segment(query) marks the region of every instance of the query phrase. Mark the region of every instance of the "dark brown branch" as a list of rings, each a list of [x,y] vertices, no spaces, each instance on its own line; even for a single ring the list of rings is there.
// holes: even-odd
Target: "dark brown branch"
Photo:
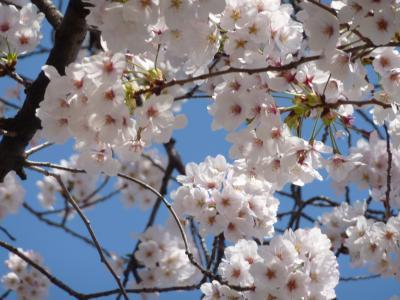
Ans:
[[[176,170],[182,175],[186,174],[185,173],[185,167],[178,152],[176,151],[175,144],[176,143],[174,139],[171,139],[169,143],[165,144],[164,145],[165,148],[168,155],[168,158],[171,163]]]
[[[390,139],[390,135],[387,127],[385,123],[384,127],[386,135],[386,141],[387,161],[387,169],[386,182],[386,190],[384,202],[385,212],[385,217],[386,221],[390,218],[391,214],[390,200],[391,186],[391,179],[392,159],[391,144]]]
[[[232,73],[245,73],[250,75],[263,72],[274,71],[279,72],[292,69],[298,67],[298,66],[308,62],[317,60],[321,58],[320,54],[315,56],[304,57],[296,61],[285,65],[279,66],[271,66],[259,68],[251,68],[253,69],[244,68],[230,67],[226,69],[208,73],[203,74],[196,76],[178,80],[174,79],[167,82],[161,82],[156,86],[152,88],[148,89],[139,90],[135,95],[140,95],[148,93],[159,93],[166,88],[178,85],[182,86],[186,84],[195,82],[201,80],[205,80],[210,78]]]
[[[351,100],[338,100],[337,102],[333,103],[323,103],[313,106],[309,107],[312,108],[316,108],[321,107],[334,109],[337,108],[342,105],[348,105],[348,104],[360,107],[371,105],[377,105],[382,107],[383,108],[388,108],[392,107],[388,104],[380,101],[374,98],[371,99],[363,101]]]
[[[0,296],[0,300],[4,300],[5,299],[11,294],[12,290],[8,290],[6,291]]]
[[[152,287],[146,288],[126,289],[127,293],[161,293],[177,291],[189,291],[193,290],[198,289],[200,288],[200,284],[196,284],[198,285],[181,286],[165,287]],[[119,289],[113,289],[115,290],[110,290],[91,294],[87,294],[85,295],[85,299],[90,299],[104,297],[114,295],[119,293]]]
[[[292,194],[289,193],[284,191],[276,191],[277,194],[287,197],[292,198]]]
[[[15,241],[16,241],[16,239],[7,229],[2,226],[0,226],[0,231],[2,231],[10,240]]]
[[[27,96],[23,105],[14,118],[4,120],[1,124],[4,130],[18,133],[15,137],[4,136],[0,144],[0,182],[2,182],[7,174],[13,170],[19,175],[21,179],[26,179],[26,175],[23,169],[24,161],[24,151],[37,130],[41,128],[40,120],[35,115],[36,110],[43,99],[49,80],[42,71],[33,83],[26,91]],[[55,42],[47,60],[46,64],[54,66],[60,74],[65,74],[65,66],[74,61],[80,49],[81,44],[85,37],[87,30],[85,18],[89,11],[86,9],[84,4],[79,0],[70,0],[65,16],[59,28],[55,34]]]
[[[5,64],[0,64],[0,72],[2,75],[3,76],[7,75],[8,76],[12,79],[26,88],[29,88],[31,84],[31,80],[28,79],[23,76],[19,75],[15,70],[13,65],[13,67],[8,66]]]
[[[6,0],[0,0],[0,3],[7,5],[12,5],[16,7],[17,9],[21,9],[22,8],[20,5],[16,5],[16,4],[12,2],[14,1]]]
[[[4,105],[14,109],[20,109],[20,106],[16,104],[14,104],[14,103],[2,98],[0,98],[0,102],[4,104]]]
[[[58,30],[60,28],[62,21],[63,17],[61,13],[58,9],[52,2],[51,0],[32,0],[32,4],[33,2],[38,8],[41,12],[43,12],[46,17],[46,18],[51,25],[52,25],[54,29]]]
[[[324,196],[316,196],[309,199],[304,202],[304,205],[314,204],[315,206],[315,202],[320,202],[325,203],[327,206],[334,207],[341,205],[337,202],[336,202],[328,197]],[[318,206],[317,204],[316,206]]]
[[[223,233],[222,233],[218,236],[218,240],[217,244],[218,244],[216,251],[216,256],[214,265],[213,269],[213,273],[216,274],[219,266],[221,262],[224,255],[225,247],[225,238]]]

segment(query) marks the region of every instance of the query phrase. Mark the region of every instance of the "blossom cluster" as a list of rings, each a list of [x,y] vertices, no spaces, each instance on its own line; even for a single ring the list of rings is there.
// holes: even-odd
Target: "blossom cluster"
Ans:
[[[13,172],[8,174],[5,178],[3,183],[0,183],[0,219],[4,218],[7,215],[11,213],[16,213],[23,202],[25,194],[25,190],[23,188],[20,184]]]
[[[393,276],[400,280],[400,264],[399,260],[400,256],[400,216],[390,217],[386,222],[378,221],[365,217],[366,207],[366,203],[357,202],[351,206],[346,203],[341,204],[339,207],[334,208],[333,212],[324,214],[321,219],[322,227],[331,241],[335,250],[345,247],[349,253],[352,265],[358,267],[368,265],[372,273],[379,274],[385,276]]]
[[[389,218],[387,222],[376,222],[363,216],[357,218],[356,224],[349,227],[346,231],[347,238],[344,244],[349,250],[352,265],[360,267],[367,264],[370,268],[370,272],[386,276],[393,276],[400,280],[400,216]]]
[[[13,290],[16,292],[18,300],[41,300],[46,298],[48,293],[48,288],[50,283],[47,277],[37,270],[32,267],[28,263],[18,256],[10,252],[8,260],[4,261],[10,272],[2,277],[1,280],[6,290]],[[43,267],[43,259],[39,254],[31,250],[27,251],[20,249],[18,250],[35,263]]]
[[[140,237],[140,242],[138,250],[135,254],[135,258],[139,263],[145,265],[144,269],[139,270],[139,275],[142,280],[136,287],[155,287],[182,286],[196,284],[201,278],[201,273],[190,262],[186,253],[183,241],[179,233],[167,228],[158,226],[152,226],[145,231]]]
[[[186,175],[182,175],[177,178],[182,185],[170,195],[174,201],[173,206],[180,218],[191,217],[200,224],[200,234],[205,235],[211,233],[215,235],[223,233],[227,239],[234,241],[244,238],[256,237],[260,238],[273,236],[274,230],[273,224],[277,221],[278,200],[273,195],[274,190],[268,182],[249,177],[241,172],[239,166],[229,164],[221,154],[216,157],[208,157],[201,164],[190,163],[186,165]]]
[[[17,9],[15,5],[0,4],[0,30],[1,50],[6,53],[12,52],[13,53],[22,54],[34,50],[39,43],[42,37],[40,30],[40,26],[45,14],[41,13],[38,13],[36,7],[31,3],[26,3],[21,9]]]
[[[153,60],[157,54],[158,61],[170,65],[168,69],[174,73],[192,74],[203,73],[219,48],[220,42],[220,35],[217,27],[218,23],[214,18],[209,18],[209,14],[214,15],[222,12],[225,6],[225,1],[190,1],[160,0],[115,2],[104,0],[91,0],[94,6],[87,19],[88,24],[98,27],[102,34],[103,47],[114,52],[123,52],[127,51],[136,55],[141,54]]]
[[[113,151],[134,160],[151,142],[166,142],[170,137],[174,128],[183,126],[182,118],[175,118],[171,111],[173,99],[191,86],[164,87],[163,83],[188,75],[204,74],[211,65],[214,70],[224,71],[229,66],[240,68],[280,67],[315,53],[321,55],[315,61],[278,71],[233,73],[212,77],[200,87],[215,99],[208,109],[213,117],[212,129],[224,128],[230,132],[240,127],[240,131],[231,133],[227,139],[234,144],[231,153],[234,158],[245,159],[248,172],[255,173],[280,187],[288,182],[303,184],[323,178],[316,169],[338,164],[343,158],[334,156],[326,163],[319,154],[332,151],[317,141],[314,132],[308,141],[300,137],[293,137],[290,130],[299,129],[304,118],[313,117],[316,123],[321,119],[328,128],[337,120],[346,128],[352,126],[352,105],[333,105],[339,101],[364,100],[374,92],[362,60],[352,57],[362,57],[362,48],[386,45],[394,38],[398,19],[398,2],[388,1],[383,4],[333,1],[326,10],[313,3],[303,2],[295,18],[293,6],[276,1],[268,2],[262,0],[232,1],[121,1],[95,1],[88,19],[89,24],[98,27],[102,33],[103,47],[110,52],[98,54],[71,65],[61,77],[47,66],[46,73],[51,80],[51,84],[37,113],[42,121],[46,138],[60,143],[70,136],[74,136],[82,152],[82,162],[87,170],[115,174],[120,164],[113,158]],[[390,94],[394,92],[397,86],[396,51],[382,46],[383,50],[370,53],[376,70],[382,76],[382,88]],[[283,93],[294,103],[293,107],[283,109],[277,105],[273,92]],[[47,99],[60,98],[57,105],[50,106]],[[280,111],[289,112],[282,123]],[[336,145],[332,144],[334,154],[340,153]],[[355,165],[347,162],[346,169],[351,169]],[[328,109],[323,108],[327,103],[333,106]]]
[[[346,230],[350,227],[356,224],[359,217],[364,216],[366,209],[366,203],[358,201],[352,205],[345,202],[339,206],[334,208],[332,212],[326,213],[320,218],[319,223],[323,225],[323,232],[327,235],[330,240],[332,244],[332,249],[336,251],[340,249],[344,243],[347,237]]]
[[[157,189],[161,188],[163,172],[150,160],[140,159],[151,144],[169,142],[174,129],[185,127],[185,116],[176,114],[176,101],[197,92],[212,99],[208,109],[212,117],[212,130],[227,130],[227,140],[232,143],[230,155],[235,161],[228,164],[223,156],[209,157],[199,164],[188,163],[185,175],[178,176],[179,188],[172,193],[173,206],[182,222],[189,218],[198,224],[201,236],[225,234],[226,239],[237,244],[227,248],[218,270],[223,280],[202,284],[204,299],[333,299],[339,278],[336,259],[332,251],[346,247],[354,264],[362,265],[369,261],[374,273],[399,277],[399,217],[391,217],[384,223],[365,218],[366,204],[343,204],[321,218],[326,236],[317,228],[285,232],[282,236],[273,237],[279,201],[272,194],[289,183],[301,186],[323,178],[319,170],[325,169],[339,190],[351,182],[370,188],[372,198],[385,202],[389,177],[394,182],[400,182],[399,164],[400,124],[399,101],[396,96],[400,93],[400,53],[396,48],[399,44],[400,2],[395,0],[374,1],[370,0],[332,1],[328,4],[304,1],[294,7],[278,0],[168,0],[126,1],[88,0],[92,4],[87,23],[100,29],[103,51],[70,64],[62,75],[52,65],[42,68],[50,82],[36,114],[41,121],[45,138],[52,142],[61,143],[72,137],[79,155],[63,165],[84,169],[91,175],[115,175],[121,171],[144,180]],[[189,261],[180,237],[159,227],[150,227],[141,237],[135,259],[146,268],[139,270],[142,287],[198,284],[200,275]],[[345,156],[335,140],[346,131],[354,130],[354,105],[363,108],[366,104],[374,106],[370,112],[376,125],[387,125],[390,136],[389,146],[373,132],[368,141],[360,140]],[[148,191],[118,180],[116,189],[121,189],[124,203],[130,204],[138,199],[144,209],[154,204],[156,196]],[[63,173],[76,199],[85,199],[96,183],[96,177],[81,174],[67,175]],[[41,189],[40,199],[47,209],[52,207],[58,188],[53,178],[46,178],[38,184]],[[391,208],[400,208],[400,187],[392,183],[389,197]],[[41,16],[24,7],[20,12],[36,18],[35,30]],[[304,124],[312,121],[312,134],[304,134]],[[318,140],[323,129],[328,142]],[[250,287],[247,291],[235,290],[233,286]],[[388,177],[389,151],[391,152],[391,173]],[[273,238],[261,246],[251,239],[262,241]],[[157,164],[164,168],[164,163],[156,157]]]
[[[50,141],[57,143],[62,143],[70,137],[74,137],[76,141],[76,148],[81,150],[77,165],[92,174],[103,172],[108,175],[115,175],[120,169],[122,163],[113,156],[114,151],[123,161],[134,161],[139,159],[145,147],[149,146],[154,142],[160,143],[167,142],[171,137],[173,128],[184,126],[184,120],[179,117],[175,117],[172,110],[173,106],[173,97],[169,95],[153,95],[146,99],[141,107],[136,108],[137,104],[130,92],[135,81],[128,78],[123,74],[129,73],[129,65],[137,65],[133,57],[120,53],[102,53],[85,59],[80,63],[73,63],[66,68],[66,75],[61,76],[53,66],[44,66],[44,71],[50,82],[44,97],[37,112],[37,116],[41,119],[43,127],[43,135]]]
[[[276,236],[266,245],[258,245],[252,240],[239,240],[236,244],[225,249],[225,257],[219,267],[222,278],[230,285],[244,287],[252,287],[251,291],[239,292],[220,284],[217,280],[210,283],[204,283],[201,288],[206,300],[229,299],[280,299],[335,299],[334,287],[338,284],[339,278],[338,265],[334,253],[330,250],[331,244],[328,238],[317,228],[312,229],[299,229],[294,232],[289,230],[281,236]]]
[[[276,184],[278,189],[288,182],[300,185],[322,178],[317,169],[324,167],[335,181],[344,181],[351,170],[361,165],[361,155],[357,154],[345,157],[339,154],[340,150],[334,140],[331,149],[316,141],[319,121],[330,130],[329,134],[333,140],[343,133],[336,129],[337,123],[347,130],[352,127],[354,121],[352,105],[345,103],[367,100],[373,94],[380,104],[374,106],[374,113],[382,126],[383,119],[390,121],[389,130],[393,138],[393,145],[397,146],[400,127],[397,117],[397,103],[393,96],[399,87],[398,64],[400,57],[393,47],[383,47],[372,52],[369,58],[375,70],[380,76],[382,89],[374,90],[364,66],[365,62],[354,58],[364,46],[360,38],[369,39],[368,46],[388,44],[395,36],[396,28],[391,25],[399,23],[398,4],[393,1],[378,4],[364,1],[341,2],[334,1],[325,9],[306,1],[300,4],[301,10],[296,16],[300,23],[300,30],[294,30],[297,26],[293,20],[294,27],[284,26],[284,30],[291,30],[283,40],[291,44],[294,53],[300,58],[320,53],[319,58],[311,62],[300,64],[295,68],[278,71],[232,73],[209,79],[203,89],[215,99],[208,109],[213,117],[212,129],[223,128],[230,132],[227,138],[232,144],[231,157],[244,160],[248,171]],[[266,1],[227,1],[227,6],[221,18],[221,26],[228,31],[228,40],[224,45],[227,56],[215,65],[215,70],[224,71],[228,65],[250,70],[268,66],[279,67],[299,59],[279,49],[277,58],[267,47],[279,48],[268,42],[266,47],[257,44],[253,49],[252,32],[262,32],[263,41],[271,41],[265,36],[276,38],[280,31],[274,29],[274,22],[288,22],[293,15],[291,5],[280,5],[280,1],[268,6],[262,5]],[[308,140],[292,136],[295,129],[299,136],[304,118],[314,119],[314,129]],[[242,31],[247,32],[242,40],[234,39],[242,52],[239,59],[229,51],[229,34],[236,35]],[[290,107],[280,107],[279,102],[288,99],[294,104]],[[258,15],[262,15],[262,24],[271,25],[261,28],[256,25]],[[307,39],[296,44],[298,34],[302,35],[304,29]],[[230,16],[231,28],[225,27],[222,22]],[[334,154],[328,159],[321,158],[324,153]],[[259,12],[256,18],[247,18],[255,11]],[[265,52],[269,54],[261,59],[256,58]],[[340,26],[349,29],[340,31]],[[353,51],[349,47],[355,45]]]
[[[342,167],[341,177],[334,178],[334,186],[341,191],[349,182],[353,182],[362,188],[369,188],[371,196],[375,199],[382,202],[386,200],[387,183],[388,155],[387,142],[379,138],[376,132],[371,133],[368,141],[362,139],[358,140],[356,146],[350,149],[350,157],[357,157],[358,164],[353,163],[353,167],[344,172]],[[397,183],[400,179],[400,153],[398,147],[391,146],[390,151],[392,155],[391,168],[391,183]],[[389,197],[389,203],[392,208],[400,209],[400,186],[396,184],[391,184],[391,189]],[[347,164],[349,160],[343,156],[341,165]]]

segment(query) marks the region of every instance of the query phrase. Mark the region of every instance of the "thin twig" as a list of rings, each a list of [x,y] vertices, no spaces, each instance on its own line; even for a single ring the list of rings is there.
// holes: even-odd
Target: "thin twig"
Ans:
[[[96,195],[106,186],[110,179],[110,177],[106,175],[102,183],[91,193],[79,202],[82,202],[84,205],[91,199]]]
[[[154,287],[142,288],[130,289],[126,289],[127,293],[143,294],[144,293],[161,293],[177,291],[188,291],[198,289],[200,288],[200,284],[196,284],[198,285],[181,286],[163,287]],[[85,299],[90,299],[104,297],[118,294],[119,290],[117,289],[113,289],[115,290],[111,290],[100,292],[85,295]]]
[[[57,223],[53,221],[43,217],[40,212],[35,211],[27,202],[23,203],[23,207],[29,212],[43,222],[50,226],[62,229],[64,231],[72,236],[81,240],[93,247],[95,247],[95,245],[92,240],[76,232],[64,225],[60,223]],[[111,257],[111,255],[109,251],[103,247],[102,248],[103,252],[109,257]]]
[[[315,202],[322,202],[328,205],[328,206],[335,207],[341,205],[337,202],[336,202],[328,197],[324,196],[315,196],[311,198],[308,198],[310,199],[304,201],[304,205],[306,205],[310,204],[315,205]]]
[[[366,275],[360,276],[344,277],[340,277],[340,281],[345,282],[355,281],[366,280],[378,278],[381,276],[377,274],[374,275]]]
[[[14,1],[8,0],[0,0],[0,3],[7,5],[12,5],[16,7],[17,9],[21,9],[22,8],[21,6],[14,3]]]
[[[54,143],[49,142],[45,142],[45,143],[35,146],[26,151],[25,152],[26,157],[28,157],[33,154],[41,150],[50,146],[54,145]]]
[[[0,102],[4,104],[4,105],[14,109],[20,109],[20,106],[3,98],[0,98]]]
[[[378,135],[381,139],[384,139],[384,137],[379,129],[379,128],[367,114],[366,112],[365,112],[361,109],[357,109],[356,112],[369,124],[374,128]]]
[[[384,127],[386,135],[386,145],[387,157],[387,161],[386,190],[384,203],[385,211],[385,219],[387,220],[390,218],[391,214],[390,200],[391,186],[391,179],[392,159],[392,155],[390,143],[390,135],[387,127],[385,123]]]
[[[13,253],[29,264],[31,266],[45,276],[55,285],[66,292],[70,295],[78,299],[85,299],[84,295],[74,290],[63,282],[51,274],[44,268],[32,260],[23,253],[16,248],[3,241],[0,240],[0,247],[1,247]]]
[[[256,68],[252,69],[244,68],[230,67],[226,69],[207,73],[196,76],[183,79],[179,80],[174,79],[167,82],[163,82],[158,86],[147,89],[140,90],[136,92],[136,95],[140,95],[145,94],[151,92],[156,92],[158,93],[165,89],[173,86],[178,85],[182,86],[186,84],[219,76],[232,73],[245,73],[250,75],[260,73],[272,71],[279,72],[291,69],[308,62],[320,59],[322,57],[319,55],[314,55],[316,56],[303,57],[297,61],[285,65],[277,66],[269,66],[260,68]]]
[[[29,168],[42,174],[55,178],[59,184],[68,201],[74,208],[77,212],[81,219],[84,223],[95,245],[97,250],[100,257],[101,262],[105,265],[117,283],[119,287],[120,291],[125,299],[126,300],[130,300],[118,276],[112,267],[109,263],[105,256],[101,246],[98,241],[89,221],[71,195],[63,182],[61,176],[58,174],[52,173],[38,167],[30,166]]]
[[[10,233],[7,229],[2,226],[0,226],[0,231],[2,231],[10,240],[15,241],[16,241],[16,238],[11,234]]]
[[[160,193],[163,197],[167,192],[167,187],[170,179],[174,170],[174,162],[169,154],[168,157],[168,164],[165,169],[154,160],[150,155],[142,154],[145,158],[152,162],[152,164],[161,169],[164,173],[160,189]],[[135,279],[137,283],[141,282],[141,278],[137,271],[138,263],[136,259],[135,254],[138,250],[140,243],[139,239],[130,255],[130,259],[123,273],[124,277],[123,281],[123,285],[126,286],[128,282],[130,272],[132,272]],[[146,225],[144,231],[146,231],[149,227],[153,225],[160,207],[161,203],[161,199],[157,197],[157,199],[153,207]],[[172,146],[176,143],[172,140],[166,145],[171,144]],[[164,147],[168,150],[169,145]],[[119,296],[116,298],[119,299]]]
[[[127,188],[123,186],[95,200],[85,203],[84,203],[80,206],[81,208],[82,209],[91,207],[98,204],[106,201],[110,199],[114,196],[118,194],[124,189]],[[65,212],[65,208],[60,208],[60,209],[44,211],[38,212],[38,214],[43,216],[46,215],[51,215]]]

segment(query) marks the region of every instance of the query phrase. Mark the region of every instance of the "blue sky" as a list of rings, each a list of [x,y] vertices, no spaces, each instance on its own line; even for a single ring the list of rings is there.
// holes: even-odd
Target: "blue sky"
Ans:
[[[52,273],[80,292],[92,292],[115,288],[116,284],[105,268],[100,262],[97,252],[93,248],[74,238],[56,228],[52,228],[40,222],[25,210],[21,208],[17,215],[10,215],[1,222],[1,226],[5,226],[18,240],[13,243],[0,233],[0,238],[16,246],[26,249],[32,249],[42,254],[46,265]],[[136,242],[132,237],[133,233],[141,233],[147,219],[149,212],[144,213],[137,208],[126,209],[117,197],[85,212],[89,218],[99,240],[104,247],[121,255],[130,254]],[[211,132],[211,120],[206,108],[208,101],[196,99],[184,104],[183,109],[189,120],[188,126],[183,130],[176,131],[173,136],[177,141],[176,147],[185,163],[192,161],[197,162],[203,161],[206,156],[221,154],[228,156],[229,145],[225,140],[225,131]],[[393,279],[372,279],[374,280],[346,283],[340,283],[336,290],[339,299],[385,300],[396,294],[400,295],[400,284]],[[32,157],[32,160],[58,162],[63,158],[68,158],[71,152],[71,141],[65,145],[52,147]],[[22,183],[26,190],[26,201],[31,205],[39,209],[36,182],[41,177],[29,171],[27,181]],[[325,195],[330,196],[337,201],[343,201],[343,196],[334,194],[328,182],[319,183],[315,182],[305,189],[305,196]],[[18,65],[18,72],[32,78],[36,77],[46,57],[42,55]],[[341,276],[363,275],[368,272],[364,269],[350,269],[347,257],[339,257]],[[199,298],[199,292],[190,294],[184,293],[161,294],[161,299],[188,299]],[[49,299],[63,300],[72,298],[56,287],[51,286]],[[75,218],[67,223],[73,229],[87,236],[86,230],[80,219]],[[352,199],[363,199],[365,192],[354,189],[352,193]],[[4,95],[6,87],[10,87],[10,81],[3,78],[0,82],[2,89],[0,93]],[[168,214],[163,206],[158,222],[162,224]],[[291,205],[290,200],[280,197],[282,208]],[[5,260],[8,254],[6,250],[0,249],[0,262]],[[0,263],[0,277],[7,271],[4,265]],[[45,23],[45,36],[49,37],[47,23]],[[7,299],[16,299],[15,294],[11,294]],[[138,295],[132,295],[131,299],[137,299]],[[115,299],[115,297],[109,297],[101,299]],[[305,222],[304,226],[312,225]],[[314,215],[318,211],[311,211]],[[46,44],[50,41],[47,37]]]

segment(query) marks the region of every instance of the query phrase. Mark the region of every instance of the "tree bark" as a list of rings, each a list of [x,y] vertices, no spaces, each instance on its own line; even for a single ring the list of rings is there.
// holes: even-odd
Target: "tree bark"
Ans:
[[[13,136],[4,136],[0,144],[0,182],[2,182],[7,174],[11,171],[15,171],[22,180],[26,179],[26,175],[23,169],[25,158],[24,153],[27,146],[34,135],[41,127],[40,121],[35,115],[36,110],[43,99],[49,80],[42,71],[33,83],[26,91],[26,98],[22,107],[13,118],[0,120],[0,128],[13,133]],[[87,32],[87,26],[85,18],[89,12],[87,5],[80,0],[70,0],[66,13],[59,28],[55,34],[55,42],[47,60],[46,64],[54,66],[60,74],[65,74],[65,67],[76,59],[83,41]]]

